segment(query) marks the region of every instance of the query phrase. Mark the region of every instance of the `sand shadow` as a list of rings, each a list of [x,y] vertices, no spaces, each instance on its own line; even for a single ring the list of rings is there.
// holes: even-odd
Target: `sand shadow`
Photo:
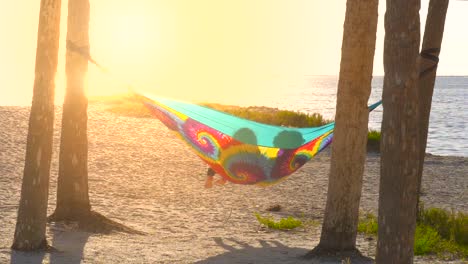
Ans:
[[[365,264],[372,264],[375,262],[372,258],[365,256],[357,249],[346,250],[337,252],[333,250],[324,249],[319,245],[306,254],[304,258],[308,260],[312,263],[342,263]]]
[[[31,264],[42,264],[46,253],[45,251],[29,252],[25,252],[13,250],[12,249],[11,254],[10,264],[22,264],[26,263]]]
[[[31,264],[42,264],[46,259],[46,254],[50,255],[48,263],[53,264],[65,263],[70,264],[78,264],[82,262],[83,258],[84,248],[89,236],[91,235],[90,233],[66,229],[60,226],[55,226],[50,228],[50,232],[52,233],[52,241],[49,249],[41,251],[25,252],[11,250],[11,259],[10,264],[22,264],[26,263]]]
[[[53,229],[52,246],[57,249],[50,253],[50,264],[57,264],[61,263],[74,264],[78,264],[82,262],[84,253],[84,249],[90,235],[90,233],[74,230]]]
[[[212,263],[288,263],[309,263],[311,262],[302,258],[309,250],[301,248],[292,248],[276,241],[269,241],[259,240],[260,247],[253,246],[243,242],[241,242],[231,238],[226,239],[214,238],[216,244],[228,251],[227,252],[195,263],[203,264]]]
[[[120,232],[130,234],[142,235],[146,235],[146,233],[141,231],[136,230],[123,224],[117,222],[99,213],[91,210],[88,214],[82,217],[77,221],[69,221],[65,219],[56,217],[55,213],[48,217],[48,222],[51,223],[61,224],[70,223],[74,223],[77,225],[76,228],[77,230],[86,232],[94,234],[111,234],[114,232]]]

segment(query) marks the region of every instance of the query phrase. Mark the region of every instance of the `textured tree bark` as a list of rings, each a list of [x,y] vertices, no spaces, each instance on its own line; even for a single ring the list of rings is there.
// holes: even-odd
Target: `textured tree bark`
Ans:
[[[54,104],[55,75],[57,68],[60,28],[60,16],[61,0],[42,0],[40,8],[34,84],[32,105],[29,122],[25,163],[22,185],[20,202],[12,249],[24,251],[47,249],[47,243],[45,234],[48,198],[49,181],[53,139]]]
[[[449,0],[430,0],[429,5],[425,28],[421,52],[420,78],[419,81],[420,103],[419,107],[420,115],[419,121],[420,137],[420,152],[421,158],[418,170],[418,208],[419,206],[419,197],[421,193],[421,186],[424,161],[426,149],[429,123],[431,106],[437,69],[438,57],[440,52]]]
[[[340,70],[337,99],[334,136],[332,147],[331,165],[325,214],[320,241],[316,251],[329,251],[336,252],[350,250],[355,250],[359,212],[359,207],[366,150],[368,126],[368,117],[369,113],[367,105],[370,94],[375,46],[378,11],[378,1],[348,0],[345,19]]]
[[[67,48],[66,59],[67,89],[63,109],[61,139],[59,163],[59,170],[57,192],[57,206],[55,211],[51,218],[55,221],[68,220],[79,220],[88,217],[91,211],[88,190],[88,169],[87,165],[88,155],[87,126],[87,107],[88,103],[84,87],[85,76],[88,68],[88,59],[79,53]],[[89,34],[88,36],[90,7],[88,0],[69,0],[68,9],[67,46],[73,45],[76,46],[83,52],[89,53]]]
[[[385,19],[384,66],[383,109],[381,152],[381,174],[379,196],[378,238],[376,263],[413,263],[413,255],[414,236],[416,221],[416,209],[418,185],[417,173],[420,159],[419,114],[419,94],[418,84],[420,64],[419,54],[420,34],[420,25],[419,18],[420,0],[387,0]]]

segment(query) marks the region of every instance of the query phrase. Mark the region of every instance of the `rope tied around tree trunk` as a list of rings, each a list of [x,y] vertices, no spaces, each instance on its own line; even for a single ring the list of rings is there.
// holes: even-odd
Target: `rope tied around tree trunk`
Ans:
[[[67,50],[78,54],[92,63],[102,70],[106,72],[107,72],[107,69],[102,66],[93,59],[90,54],[90,47],[89,45],[83,46],[79,46],[70,40],[67,40],[66,45]]]
[[[420,72],[419,77],[420,78],[424,77],[425,76],[429,73],[437,68],[439,60],[439,58],[438,56],[440,52],[440,48],[429,48],[431,49],[426,49],[420,52],[420,56],[423,58],[431,61],[435,63],[434,64]]]

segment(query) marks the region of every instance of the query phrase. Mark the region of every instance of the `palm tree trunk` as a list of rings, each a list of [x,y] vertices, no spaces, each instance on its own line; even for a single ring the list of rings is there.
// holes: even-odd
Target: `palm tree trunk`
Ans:
[[[418,185],[418,178],[417,173],[420,159],[419,114],[419,96],[418,84],[420,64],[419,55],[420,33],[420,23],[419,18],[420,0],[387,0],[387,9],[385,17],[384,68],[385,72],[383,92],[383,109],[381,155],[381,170],[378,225],[379,223],[376,263],[413,263],[413,249],[416,220],[416,209]]]
[[[34,84],[33,97],[29,123],[25,163],[18,215],[12,248],[16,250],[29,251],[47,248],[47,243],[45,234],[48,198],[49,179],[53,140],[54,106],[55,74],[57,69],[60,29],[60,16],[61,0],[42,0],[40,8]]]
[[[56,221],[65,220],[78,220],[88,216],[91,210],[88,191],[88,169],[87,165],[88,155],[87,126],[87,107],[88,103],[84,88],[84,82],[88,67],[88,59],[80,54],[70,49],[70,46],[76,46],[84,52],[89,53],[89,34],[88,36],[90,7],[88,0],[69,0],[68,11],[67,44],[66,63],[67,85],[66,94],[63,109],[58,181],[57,192],[57,206],[55,211],[51,218]]]
[[[355,250],[360,201],[366,149],[368,126],[368,116],[369,112],[367,106],[371,88],[374,52],[375,48],[378,11],[378,1],[348,0],[344,25],[344,29],[336,111],[334,136],[332,148],[331,167],[329,179],[327,201],[319,246],[313,251],[334,251]]]
[[[425,28],[421,53],[421,70],[419,83],[420,101],[419,109],[420,113],[419,123],[420,135],[420,149],[421,161],[418,170],[418,197],[421,193],[421,186],[424,160],[425,156],[431,107],[437,68],[438,56],[440,52],[444,29],[445,21],[449,0],[430,0],[429,5]],[[419,196],[418,198],[418,205],[419,203]]]

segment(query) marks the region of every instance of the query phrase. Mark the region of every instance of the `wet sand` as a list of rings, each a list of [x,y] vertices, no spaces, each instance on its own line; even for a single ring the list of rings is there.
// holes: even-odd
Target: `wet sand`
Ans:
[[[104,106],[92,103],[89,108],[89,182],[91,203],[93,210],[148,235],[132,235],[117,233],[109,235],[97,235],[78,231],[71,226],[59,225],[48,225],[48,237],[50,244],[62,251],[49,254],[12,252],[9,248],[12,242],[16,219],[24,160],[29,110],[25,107],[0,107],[0,246],[0,263],[226,263],[312,263],[299,258],[319,243],[320,225],[289,231],[272,231],[261,227],[255,218],[254,213],[269,214],[277,218],[287,216],[321,221],[325,204],[330,158],[329,151],[324,151],[285,181],[267,188],[229,184],[208,189],[204,188],[206,165],[182,142],[178,139],[156,119],[142,119],[117,116],[104,110]],[[468,212],[468,158],[427,155],[423,179],[423,201],[427,207],[438,207]],[[369,153],[367,159],[360,210],[377,212],[380,155]],[[49,214],[55,207],[55,193],[58,164],[59,132],[61,113],[57,108],[49,204]],[[374,257],[376,241],[359,234],[358,247],[367,256]],[[430,257],[417,258],[416,263],[439,262]],[[278,203],[282,208],[281,212],[268,212],[267,208]]]

